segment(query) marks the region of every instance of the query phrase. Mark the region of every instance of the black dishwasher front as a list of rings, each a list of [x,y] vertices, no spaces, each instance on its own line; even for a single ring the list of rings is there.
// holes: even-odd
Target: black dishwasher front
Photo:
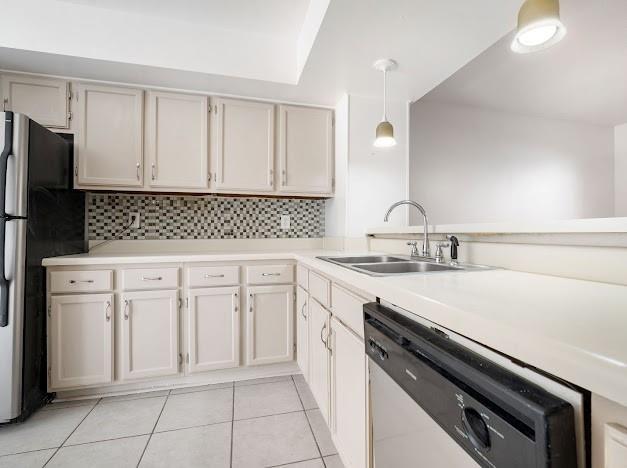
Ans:
[[[573,407],[567,402],[443,335],[441,331],[431,329],[377,303],[364,304],[366,354],[370,357],[375,440],[374,447],[376,468],[395,468],[400,465],[429,468],[436,466],[455,468],[470,466],[517,468],[577,468],[576,436]],[[403,418],[411,418],[410,411],[420,412],[428,422],[413,425],[412,430],[403,426]],[[437,451],[431,462],[421,462],[421,453],[428,449]],[[426,443],[426,434],[439,429],[446,431],[431,443]],[[403,406],[398,402],[405,398],[408,403]],[[400,387],[395,395],[392,385]],[[437,425],[427,429],[434,421]]]

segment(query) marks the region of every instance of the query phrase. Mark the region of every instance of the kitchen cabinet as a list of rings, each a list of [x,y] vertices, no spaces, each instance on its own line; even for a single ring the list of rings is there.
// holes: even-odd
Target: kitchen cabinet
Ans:
[[[228,99],[214,99],[215,143],[215,188],[222,192],[253,192],[262,193],[274,191],[274,105],[270,103],[262,103],[249,101]]]
[[[330,313],[325,309],[314,299],[310,298],[309,305],[309,370],[309,385],[324,418],[328,425],[330,421],[330,374],[329,370],[330,365],[329,352],[327,345],[327,341],[330,334],[329,328],[330,324]]]
[[[86,385],[110,383],[112,379],[113,298],[113,294],[82,294],[72,295],[54,296],[50,298],[48,331],[49,343],[49,387],[55,390]]]
[[[333,114],[332,110],[324,109],[282,105],[278,107],[279,117],[278,143],[279,161],[279,193],[329,194],[333,193]]]
[[[296,325],[297,335],[296,339],[297,347],[297,361],[298,365],[301,370],[306,381],[309,381],[308,371],[309,349],[308,306],[309,298],[307,292],[299,286],[297,288],[296,317],[297,327]]]
[[[240,326],[239,299],[239,287],[223,287],[216,288],[190,289],[189,294],[189,318],[188,322],[189,358],[189,372],[193,373],[239,366],[239,330]]]
[[[139,89],[104,86],[80,83],[78,87],[77,97],[78,101],[78,136],[76,144],[76,153],[78,157],[78,164],[76,168],[78,186],[127,187],[143,187],[143,91]]]
[[[272,286],[255,286],[247,288],[246,320],[247,334],[247,365],[256,365],[288,361],[293,360],[293,323],[294,301],[294,287],[290,285],[274,285]]]
[[[2,90],[4,110],[22,113],[44,126],[61,129],[69,129],[70,119],[70,85],[66,80],[26,75],[2,75]]]
[[[178,291],[174,290],[155,291],[129,292],[121,294],[122,304],[120,318],[122,333],[122,380],[128,380],[149,377],[163,376],[177,374],[179,369],[178,332]]]
[[[332,434],[345,466],[357,468],[367,467],[367,427],[366,410],[367,406],[366,389],[366,358],[363,340],[340,322],[334,316],[331,320],[331,370]]]
[[[208,108],[206,96],[168,93],[150,91],[147,95],[147,152],[149,167],[148,185],[152,188],[193,189],[206,189],[208,185]]]

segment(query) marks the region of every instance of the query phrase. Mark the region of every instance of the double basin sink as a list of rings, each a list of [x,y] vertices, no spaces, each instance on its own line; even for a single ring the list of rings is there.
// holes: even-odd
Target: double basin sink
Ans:
[[[465,264],[453,264],[438,263],[434,259],[424,258],[420,258],[398,255],[370,255],[368,256],[326,257],[316,257],[322,260],[356,271],[367,274],[371,276],[388,276],[409,274],[439,272],[454,271],[487,270],[491,268],[486,266]]]

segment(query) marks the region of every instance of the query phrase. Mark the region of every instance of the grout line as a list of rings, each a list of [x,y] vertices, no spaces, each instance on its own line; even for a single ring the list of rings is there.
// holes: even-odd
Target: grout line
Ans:
[[[233,381],[232,406],[231,428],[230,449],[230,468],[232,468],[233,464],[233,455],[234,423],[234,418],[235,396],[235,384]]]
[[[162,434],[171,432],[175,432],[181,430],[185,430],[199,428],[207,427],[216,425],[225,424],[226,424],[233,421],[230,420],[225,420],[227,421],[221,421],[204,424],[193,425],[191,426],[179,427],[171,429],[161,430],[157,432],[154,432],[154,434]]]
[[[233,385],[229,386],[211,388],[207,388],[195,390],[192,390],[184,392],[170,393],[169,395],[174,397],[175,396],[183,395],[193,393],[199,393],[208,391],[221,390],[225,390],[233,387]],[[170,392],[181,389],[179,388],[175,389],[170,390]]]
[[[235,385],[238,382],[242,382],[247,382],[247,380],[243,380],[241,381],[233,382],[234,386],[235,387],[245,387],[258,385],[269,384],[284,382],[292,380],[293,382],[292,375],[288,375],[286,376],[277,376],[277,378],[282,377],[278,380],[274,380],[262,382],[253,383],[245,384]],[[258,380],[256,379],[249,379],[252,380]],[[259,378],[262,379],[267,379],[265,378]],[[274,378],[272,377],[267,377],[270,378]]]
[[[43,448],[40,448],[32,450],[28,450],[19,452],[12,453],[8,453],[0,455],[0,460],[3,458],[12,456],[17,455],[32,453],[44,451],[57,449],[59,447],[47,447]]]
[[[320,448],[314,431],[313,430],[311,423],[307,414],[307,410],[302,409],[309,428],[313,438],[324,467],[326,468],[326,464],[322,455],[321,449]],[[299,399],[301,402],[301,406],[304,408],[300,394],[298,394],[298,390],[294,379],[292,375],[292,381],[296,389]]]
[[[247,421],[265,418],[282,415],[291,414],[302,412],[306,412],[304,410],[300,409],[299,410],[289,411],[264,415],[245,418],[234,420],[236,422]]]
[[[143,434],[137,434],[126,436],[116,437],[105,439],[91,441],[87,442],[83,442],[75,444],[64,445],[63,447],[72,447],[91,444],[94,444],[102,442],[112,441],[133,438],[138,437],[142,437],[148,435],[150,435],[150,433],[147,433]]]
[[[289,466],[304,462],[317,460],[321,460],[324,466],[324,462],[322,457],[313,457],[315,458],[311,458],[299,460],[287,463],[288,464],[272,465],[267,466],[264,468],[272,468],[289,467]]]
[[[136,466],[139,467],[140,464],[146,451],[159,420],[163,412],[166,405],[171,392],[171,390],[168,390],[168,392],[166,396],[162,407],[158,417],[157,418],[154,425],[152,430],[149,436],[145,446],[139,459]]]
[[[42,468],[46,467],[48,464],[54,457],[69,439],[78,428],[94,410],[99,404],[101,400],[100,398],[96,403],[90,410],[81,420],[65,439],[62,444],[58,447],[57,447],[55,451],[52,455],[46,462],[43,466]]]

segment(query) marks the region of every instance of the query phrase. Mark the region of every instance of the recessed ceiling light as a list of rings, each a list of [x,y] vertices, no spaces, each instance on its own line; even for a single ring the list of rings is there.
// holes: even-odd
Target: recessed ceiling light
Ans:
[[[547,48],[559,42],[566,35],[566,29],[560,18],[560,11],[559,0],[526,0],[520,8],[518,16],[518,26],[517,31],[511,46],[512,51],[519,53],[526,53],[533,52]]]

